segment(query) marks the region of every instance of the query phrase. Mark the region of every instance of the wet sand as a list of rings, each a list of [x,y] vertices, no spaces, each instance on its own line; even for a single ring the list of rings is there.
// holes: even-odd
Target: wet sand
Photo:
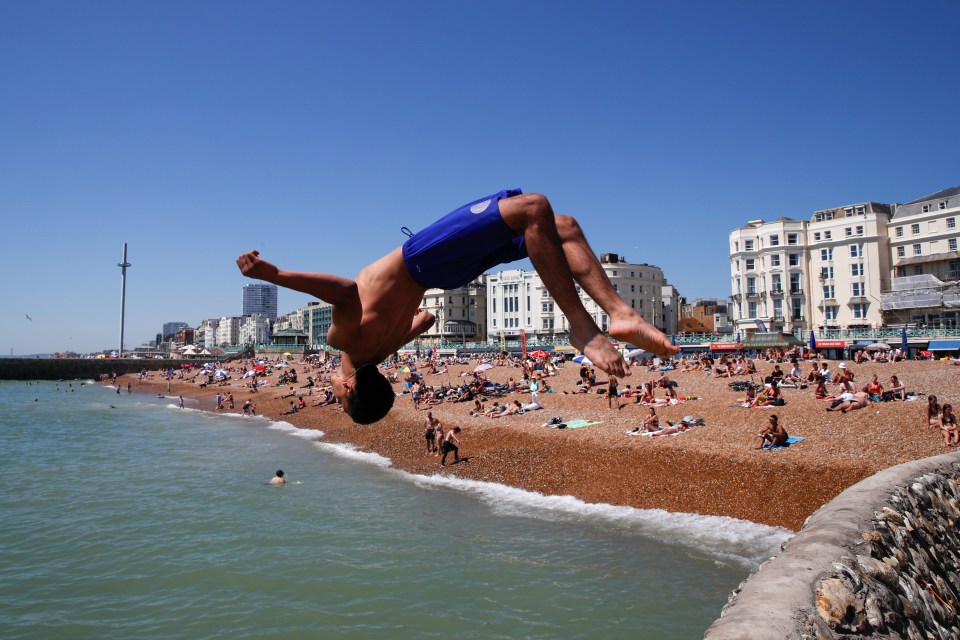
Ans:
[[[233,392],[236,413],[247,398],[256,403],[259,414],[301,427],[323,430],[326,442],[344,443],[388,457],[396,468],[419,474],[443,474],[509,485],[545,494],[570,495],[591,502],[731,517],[798,530],[808,516],[847,487],[889,466],[946,452],[940,432],[924,427],[925,394],[914,401],[884,402],[851,413],[827,412],[828,402],[813,398],[813,389],[783,389],[786,406],[749,409],[729,406],[745,396],[728,388],[731,380],[747,380],[744,376],[717,379],[700,372],[667,372],[679,384],[678,394],[700,398],[657,410],[661,425],[689,416],[704,418],[706,424],[672,437],[630,437],[624,432],[639,425],[648,408],[633,404],[634,398],[621,398],[621,408],[608,408],[607,398],[596,393],[567,395],[561,392],[577,390],[579,366],[569,363],[548,381],[557,393],[539,393],[542,410],[497,419],[469,416],[473,403],[444,403],[416,410],[409,395],[399,396],[389,416],[375,425],[358,426],[334,406],[310,407],[317,398],[300,387],[314,370],[304,363],[290,362],[299,374],[299,383],[291,388],[305,396],[307,409],[285,416],[291,398],[279,398],[291,389],[274,386],[281,371],[276,371],[257,394],[244,387],[238,365],[226,385],[201,388],[191,382],[173,380],[171,394],[190,398],[188,406],[216,411],[215,394]],[[875,372],[886,387],[891,374],[897,374],[911,392],[937,395],[942,403],[960,403],[960,367],[941,361],[849,364],[861,389]],[[460,425],[462,463],[440,467],[439,458],[426,453],[423,435],[427,409],[448,429]],[[790,434],[806,440],[777,451],[757,450],[757,434],[774,412]],[[136,391],[167,395],[167,381],[153,371],[145,381],[125,375],[119,384],[132,383]],[[540,426],[554,416],[589,419],[599,424],[564,431]],[[425,375],[426,384],[459,383],[459,373],[472,370],[476,363],[450,367],[446,374]],[[518,367],[495,367],[485,373],[491,381],[503,383],[523,376]],[[633,375],[620,381],[620,389],[659,378],[659,373],[634,368]],[[529,401],[529,394],[509,394],[491,402]],[[757,361],[760,377],[770,372],[774,364]]]

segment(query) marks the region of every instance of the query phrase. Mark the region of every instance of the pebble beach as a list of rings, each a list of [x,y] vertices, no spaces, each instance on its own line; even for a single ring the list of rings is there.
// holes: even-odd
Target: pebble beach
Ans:
[[[241,377],[245,368],[235,365],[227,382],[203,388],[185,378],[168,380],[159,372],[122,376],[116,383],[142,393],[184,397],[191,407],[216,412],[215,395],[233,393],[235,413],[249,397],[257,406],[257,414],[323,433],[323,439],[387,457],[395,468],[421,475],[446,474],[468,479],[500,483],[548,495],[570,495],[589,502],[730,517],[799,531],[807,517],[846,488],[884,468],[949,451],[940,433],[925,427],[926,395],[937,395],[941,403],[960,403],[960,369],[948,361],[849,364],[859,390],[875,373],[886,386],[891,375],[898,375],[916,400],[883,402],[850,413],[828,412],[829,401],[814,399],[813,388],[783,388],[784,406],[754,409],[734,406],[745,394],[731,389],[728,383],[749,377],[714,378],[701,371],[668,371],[681,397],[695,398],[657,409],[661,425],[691,416],[703,419],[705,424],[672,436],[639,437],[626,434],[639,425],[648,408],[634,404],[634,398],[621,398],[618,407],[609,407],[606,395],[576,393],[579,365],[568,363],[547,380],[554,393],[539,393],[543,409],[494,419],[470,414],[474,402],[414,406],[409,394],[399,395],[389,416],[374,425],[357,426],[336,405],[311,406],[318,398],[302,386],[307,376],[320,373],[308,363],[289,361],[299,374],[298,384],[277,387],[281,369],[266,378],[255,394]],[[448,429],[459,425],[462,463],[440,467],[439,458],[426,452],[423,435],[427,410]],[[774,412],[791,436],[803,437],[803,441],[778,450],[758,450],[760,432]],[[474,359],[470,364],[448,366],[445,373],[424,375],[425,385],[460,384],[478,363]],[[519,367],[498,366],[484,372],[488,379],[500,384],[523,376]],[[620,380],[620,389],[660,378],[660,372],[633,367],[631,376]],[[557,429],[541,426],[555,416],[567,421],[580,419],[597,423],[574,429]],[[306,408],[287,416],[291,398],[280,397],[293,391],[304,396]],[[492,400],[529,402],[529,394],[514,393]],[[758,379],[772,372],[773,363],[757,360]],[[834,372],[840,363],[827,361]]]

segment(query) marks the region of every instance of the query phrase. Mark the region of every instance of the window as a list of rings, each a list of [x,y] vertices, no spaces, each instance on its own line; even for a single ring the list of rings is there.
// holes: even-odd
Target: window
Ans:
[[[952,239],[948,239],[948,250],[951,251],[957,251],[958,244],[956,238],[950,238]]]
[[[851,295],[854,297],[860,297],[864,296],[865,286],[864,288],[864,283],[853,282],[851,288]]]
[[[920,232],[920,223],[916,223],[911,225],[911,234],[914,235],[918,235]]]
[[[946,205],[947,205],[946,201],[942,201],[938,203],[938,208],[939,210],[943,210],[946,209]]]
[[[787,233],[787,245],[797,245],[799,237],[797,233]]]
[[[827,240],[831,240],[832,238],[832,231],[828,230],[824,232],[824,238]]]
[[[756,278],[752,277],[748,277],[746,280],[747,291],[747,295],[752,295],[757,293],[756,286]]]
[[[863,249],[862,245],[852,244],[849,247],[849,253],[851,258],[862,257],[863,253]]]
[[[922,248],[921,244],[914,244],[913,247],[913,254],[916,256],[922,255]]]
[[[850,227],[846,227],[845,230],[845,236],[848,237],[852,236],[853,234],[853,229]]]
[[[769,246],[773,247],[774,246],[779,246],[779,235],[774,234],[769,237]]]
[[[922,205],[922,212],[925,213],[929,212],[930,208],[929,205],[925,204],[926,205]]]
[[[855,211],[856,215],[865,215],[865,206],[862,205],[855,207]]]
[[[631,284],[630,286],[630,290],[631,292],[635,292],[636,290],[636,286],[635,284]]]
[[[851,217],[853,214],[853,208],[851,207],[846,207],[843,210],[846,218],[847,217]]]
[[[773,300],[773,313],[774,317],[779,318],[783,318],[783,300],[779,298]]]
[[[748,318],[757,318],[757,309],[758,307],[756,302],[752,301],[748,303]]]
[[[554,303],[552,302],[543,302],[542,305],[542,312],[549,313],[554,311]]]
[[[781,256],[778,254],[774,254],[770,256],[771,260],[771,267],[780,267],[781,265]]]
[[[914,275],[923,275],[923,267],[919,265],[918,265],[914,267]]]
[[[821,267],[820,277],[825,280],[834,279],[834,268],[831,266],[827,267]]]
[[[837,317],[837,306],[825,306],[824,309],[824,319],[829,322],[836,321]]]
[[[754,240],[745,240],[745,251],[753,251],[754,249]]]
[[[819,242],[821,239],[821,233],[819,232],[814,232],[814,240],[815,242]]]
[[[903,227],[896,227],[895,229],[895,233],[896,237],[903,237],[904,233]]]
[[[864,267],[863,263],[854,263],[850,265],[851,269],[851,276],[855,277],[864,275]]]
[[[864,226],[862,225],[857,225],[855,228],[855,232],[857,236],[861,236],[864,235]]]
[[[822,289],[823,297],[825,300],[830,299],[835,299],[835,289],[834,285],[824,285]]]
[[[739,252],[739,241],[735,241],[734,244],[734,250],[735,252]]]
[[[852,310],[853,317],[856,319],[863,319],[867,317],[867,305],[860,303],[856,303],[851,306]]]
[[[897,267],[897,277],[906,277],[907,271],[906,272],[906,267],[900,266],[901,267]]]
[[[773,292],[778,293],[782,292],[781,275],[778,273],[772,274],[771,279],[771,283]]]
[[[800,262],[800,255],[792,253],[788,257],[788,263],[790,267],[795,267],[799,266]]]
[[[747,258],[745,261],[746,265],[746,270],[749,271],[754,271],[755,269],[755,259],[751,258]]]
[[[828,249],[821,249],[821,261],[833,261],[833,252],[832,247]]]
[[[797,273],[792,273],[794,274],[790,274],[790,287],[791,293],[802,293],[801,274]]]
[[[905,257],[905,247],[903,246],[899,246],[896,248],[897,256],[897,257],[901,258]]]
[[[802,305],[803,301],[798,298],[793,298],[791,304],[791,319],[795,321],[798,320],[802,320],[803,317],[802,312],[803,307]]]
[[[946,226],[948,229],[952,229],[956,227],[955,217],[948,217],[950,218],[946,218]]]

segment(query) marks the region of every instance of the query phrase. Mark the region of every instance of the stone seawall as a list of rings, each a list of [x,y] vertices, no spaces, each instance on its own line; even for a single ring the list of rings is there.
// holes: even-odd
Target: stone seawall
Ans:
[[[184,364],[184,360],[154,359],[75,359],[39,358],[0,358],[0,380],[54,380],[99,379],[101,375],[135,373],[143,370],[154,371],[170,368],[178,369]]]
[[[796,536],[787,542],[782,553],[768,561],[734,591],[720,617],[704,635],[709,640],[750,638],[761,640],[809,638],[960,638],[960,534],[957,529],[960,512],[960,454],[953,453],[895,466],[850,487],[811,516]]]

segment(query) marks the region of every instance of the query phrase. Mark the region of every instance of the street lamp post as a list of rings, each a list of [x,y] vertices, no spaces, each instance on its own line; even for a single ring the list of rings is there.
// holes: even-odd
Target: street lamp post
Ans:
[[[123,243],[123,259],[117,266],[121,268],[122,279],[121,280],[121,305],[120,328],[120,340],[119,344],[118,357],[123,358],[124,333],[125,317],[125,302],[126,280],[126,272],[128,267],[132,266],[127,260],[127,243]]]

